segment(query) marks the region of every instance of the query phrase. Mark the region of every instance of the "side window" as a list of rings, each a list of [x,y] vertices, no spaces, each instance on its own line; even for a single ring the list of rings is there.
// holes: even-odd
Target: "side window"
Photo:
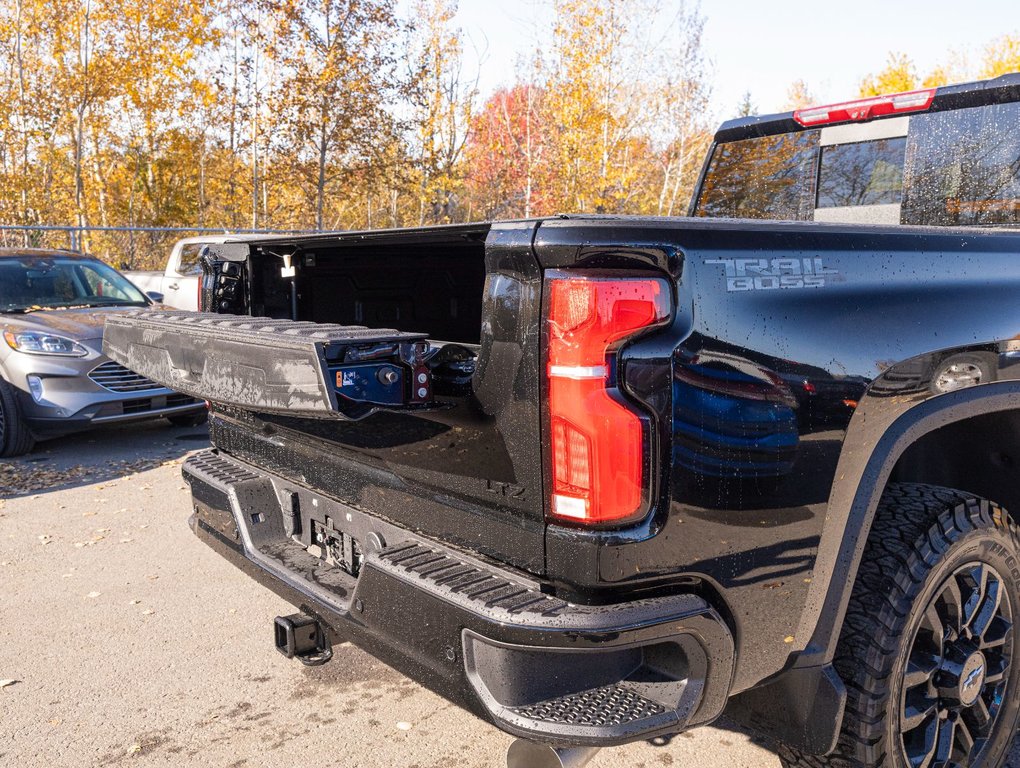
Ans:
[[[122,286],[118,285],[88,265],[82,265],[79,269],[80,273],[86,284],[89,298],[109,298],[126,301],[135,301],[137,297],[128,295]]]
[[[199,253],[204,244],[185,244],[182,248],[180,256],[180,261],[178,269],[179,274],[186,276],[202,276],[202,268],[199,259]]]
[[[695,212],[697,216],[756,219],[809,220],[814,206],[816,163],[819,132],[814,130],[731,142],[718,145],[712,156]]]
[[[903,223],[933,225],[1001,225],[1020,224],[1020,129],[1020,102],[994,105],[919,115],[912,118],[906,157]]]

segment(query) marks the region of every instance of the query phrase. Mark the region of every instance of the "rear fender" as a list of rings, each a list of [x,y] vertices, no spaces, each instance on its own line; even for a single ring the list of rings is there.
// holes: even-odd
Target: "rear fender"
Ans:
[[[1020,361],[1016,340],[994,345],[960,348],[917,357],[891,367],[873,382],[850,423],[840,456],[819,544],[813,579],[797,636],[808,638],[796,666],[802,667],[832,661],[849,597],[878,503],[892,471],[905,450],[925,435],[952,423],[984,414],[1020,409]],[[936,393],[933,380],[947,366],[960,359],[984,361],[987,382],[945,393]]]

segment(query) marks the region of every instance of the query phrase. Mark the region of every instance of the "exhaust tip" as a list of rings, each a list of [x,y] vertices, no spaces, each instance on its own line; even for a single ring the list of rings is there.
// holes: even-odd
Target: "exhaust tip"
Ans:
[[[585,747],[559,748],[523,739],[517,739],[508,748],[506,756],[507,768],[583,768],[600,750],[596,747]]]

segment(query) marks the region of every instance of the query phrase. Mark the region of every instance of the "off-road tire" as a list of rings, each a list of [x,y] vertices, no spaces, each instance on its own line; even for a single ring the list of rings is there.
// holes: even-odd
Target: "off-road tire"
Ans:
[[[25,422],[14,388],[6,381],[0,379],[0,458],[9,458],[19,456],[30,452],[34,446],[35,441]]]
[[[933,485],[891,484],[881,499],[852,591],[833,664],[847,686],[848,700],[835,752],[821,758],[782,745],[779,749],[780,762],[788,768],[908,768],[906,741],[917,736],[900,735],[907,722],[905,703],[917,684],[906,679],[908,656],[916,655],[919,642],[937,643],[928,609],[943,610],[952,601],[943,602],[949,583],[968,578],[976,562],[992,568],[1002,586],[998,611],[1008,612],[1013,622],[1020,620],[1020,541],[1015,523],[998,504],[958,491]],[[1011,639],[1000,648],[997,663],[1007,665],[1001,674],[1005,687],[984,743],[970,752],[970,761],[945,761],[955,768],[998,768],[1003,765],[1016,732],[1020,701],[1019,664],[1009,662],[1019,649],[1011,631],[1004,632]],[[970,629],[958,633],[944,627],[942,649],[953,649],[949,643],[963,643]],[[974,712],[947,712],[948,721],[967,720]],[[981,673],[978,698],[994,686]],[[940,666],[930,679],[945,682],[947,673]],[[923,768],[939,768],[938,752]],[[950,747],[960,751],[959,741],[953,728]],[[974,622],[985,598],[975,598]],[[972,643],[983,646],[983,636]],[[968,686],[962,683],[956,690],[965,691]],[[961,601],[963,616],[968,603]]]

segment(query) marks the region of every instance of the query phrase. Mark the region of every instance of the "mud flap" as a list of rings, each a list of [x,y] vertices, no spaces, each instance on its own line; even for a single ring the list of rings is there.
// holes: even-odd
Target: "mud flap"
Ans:
[[[362,418],[378,409],[426,408],[432,401],[431,373],[426,363],[430,352],[426,334],[383,329],[196,312],[143,310],[110,316],[104,330],[104,353],[125,367],[177,391],[218,404],[301,417],[344,420]]]

